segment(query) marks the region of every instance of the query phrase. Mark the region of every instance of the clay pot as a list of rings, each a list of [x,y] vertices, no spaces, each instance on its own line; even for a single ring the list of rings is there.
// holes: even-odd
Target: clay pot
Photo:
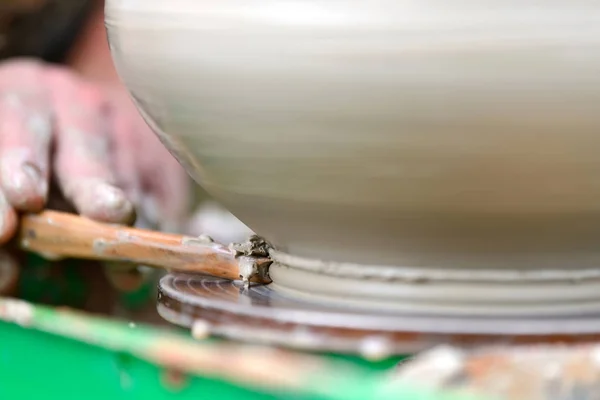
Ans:
[[[118,71],[149,123],[198,183],[280,251],[310,259],[433,270],[502,271],[534,271],[568,271],[595,269],[600,263],[600,11],[587,1],[559,0],[527,4],[514,0],[460,1],[375,0],[371,1],[273,0],[108,0],[106,8],[109,39]]]

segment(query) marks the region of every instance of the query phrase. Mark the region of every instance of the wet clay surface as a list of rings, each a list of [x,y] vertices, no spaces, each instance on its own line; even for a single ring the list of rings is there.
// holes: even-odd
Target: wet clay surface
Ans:
[[[598,103],[600,56],[598,36],[598,10],[585,2],[555,2],[550,5],[529,4],[525,9],[517,0],[493,1],[493,14],[488,3],[466,2],[451,4],[438,0],[415,6],[415,1],[273,2],[265,0],[175,1],[149,0],[130,8],[120,1],[106,1],[108,37],[119,74],[160,137],[189,170],[190,174],[255,232],[290,254],[325,260],[431,268],[585,268],[600,265],[597,239],[600,233],[599,135]],[[194,43],[193,52],[185,43]]]

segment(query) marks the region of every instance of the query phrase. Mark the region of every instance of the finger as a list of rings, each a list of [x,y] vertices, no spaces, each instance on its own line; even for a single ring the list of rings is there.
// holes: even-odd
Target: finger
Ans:
[[[14,210],[8,202],[3,192],[0,190],[0,245],[4,244],[10,240],[14,234],[16,230],[17,224],[17,216]]]
[[[48,190],[49,166],[49,151],[51,140],[51,125],[47,94],[43,91],[39,76],[34,69],[20,70],[15,68],[15,71],[24,73],[24,82],[20,88],[6,88],[6,82],[3,82],[4,92],[0,100],[0,185],[7,199],[12,206],[23,211],[38,211],[43,208],[47,198]]]
[[[98,90],[77,80],[73,76],[60,72],[52,75],[52,95],[55,113],[57,142],[55,163],[56,175],[66,198],[72,202],[81,214],[97,220],[109,222],[130,223],[134,217],[134,209],[123,190],[117,187],[115,175],[111,169],[110,138],[108,134],[108,125],[104,115],[107,100]]]
[[[129,199],[137,209],[143,200],[141,182],[139,171],[136,160],[137,156],[141,149],[139,139],[135,132],[136,127],[126,106],[120,96],[116,96],[111,91],[111,101],[106,111],[107,120],[110,125],[110,134],[113,144],[113,155],[112,159],[116,173],[116,177],[119,187],[123,189],[127,195]]]
[[[136,226],[149,229],[177,230],[175,220],[180,219],[183,209],[181,199],[187,200],[186,186],[181,184],[182,180],[185,184],[185,173],[157,139],[140,115],[130,98],[124,90],[117,88],[111,94],[111,107],[109,111],[113,127],[112,131],[115,143],[115,162],[122,187],[126,188],[127,193],[135,199],[135,204],[138,211]]]
[[[144,127],[146,129],[140,131],[140,136],[144,138],[146,144],[145,151],[138,154],[139,169],[142,173],[144,191],[148,194],[142,205],[142,209],[146,214],[155,218],[162,230],[169,231],[180,231],[185,217],[189,209],[190,193],[190,179],[181,166],[148,128]],[[152,159],[148,156],[152,154]]]

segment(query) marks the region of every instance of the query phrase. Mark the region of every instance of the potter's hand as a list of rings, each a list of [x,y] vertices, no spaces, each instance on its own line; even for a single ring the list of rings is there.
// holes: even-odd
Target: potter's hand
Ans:
[[[132,221],[136,207],[154,227],[176,223],[185,210],[187,183],[185,174],[155,138],[122,90],[94,85],[81,79],[66,69],[31,61],[18,61],[0,64],[0,243],[8,240],[15,231],[17,211],[40,211],[48,202],[50,179],[55,180],[64,198],[80,213],[88,217],[105,222],[126,223]]]

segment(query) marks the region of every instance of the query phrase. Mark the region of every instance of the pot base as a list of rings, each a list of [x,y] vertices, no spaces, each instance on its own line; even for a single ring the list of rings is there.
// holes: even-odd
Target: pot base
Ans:
[[[529,270],[505,269],[500,270],[482,269],[441,269],[398,267],[329,262],[307,259],[272,250],[271,255],[274,262],[270,269],[270,275],[275,289],[292,297],[317,304],[351,308],[368,312],[386,312],[399,314],[430,315],[531,317],[588,315],[600,313],[600,269]]]

